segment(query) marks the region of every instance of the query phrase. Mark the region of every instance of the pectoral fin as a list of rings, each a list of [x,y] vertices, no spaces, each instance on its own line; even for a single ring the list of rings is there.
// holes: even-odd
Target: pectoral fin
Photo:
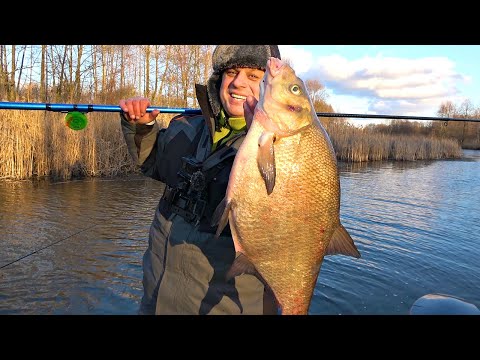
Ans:
[[[275,178],[276,174],[275,163],[274,148],[273,144],[275,139],[275,134],[271,132],[263,132],[259,139],[258,146],[257,160],[258,168],[264,180],[266,186],[267,194],[270,195],[273,190],[275,183]]]
[[[336,230],[335,230],[327,248],[326,255],[331,255],[340,254],[350,256],[352,256],[356,258],[360,258],[361,256],[349,233],[347,231],[340,223]]]

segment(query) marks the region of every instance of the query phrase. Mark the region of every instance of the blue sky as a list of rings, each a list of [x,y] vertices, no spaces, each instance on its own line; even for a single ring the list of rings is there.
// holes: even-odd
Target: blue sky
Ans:
[[[326,100],[339,113],[435,116],[442,102],[450,101],[459,107],[464,100],[470,100],[475,108],[479,107],[480,83],[480,45],[280,45],[281,57],[290,59],[298,76],[304,80],[317,79],[324,85],[328,96]]]

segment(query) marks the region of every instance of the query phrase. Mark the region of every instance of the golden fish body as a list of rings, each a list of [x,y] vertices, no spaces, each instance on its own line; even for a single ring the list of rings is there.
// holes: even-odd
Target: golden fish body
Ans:
[[[225,226],[228,217],[236,251],[244,255],[274,293],[282,314],[307,314],[323,258],[327,254],[341,253],[358,257],[360,256],[352,240],[340,222],[340,184],[335,153],[328,136],[317,116],[303,83],[290,66],[275,58],[270,58],[253,121],[234,161],[224,202],[220,206],[223,216],[219,225],[219,230]],[[244,265],[233,263],[231,274],[247,272]]]

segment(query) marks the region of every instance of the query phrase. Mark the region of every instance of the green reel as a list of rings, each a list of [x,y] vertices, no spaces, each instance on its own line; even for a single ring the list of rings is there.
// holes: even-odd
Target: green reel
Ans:
[[[87,125],[88,121],[86,115],[83,113],[77,111],[73,111],[68,113],[65,118],[65,122],[66,126],[73,130],[77,130],[76,131],[84,129]]]

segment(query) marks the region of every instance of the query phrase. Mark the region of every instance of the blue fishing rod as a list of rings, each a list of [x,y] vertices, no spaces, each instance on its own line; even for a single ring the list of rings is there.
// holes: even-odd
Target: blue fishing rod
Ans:
[[[74,130],[80,130],[86,127],[88,121],[85,114],[91,112],[120,112],[123,110],[117,105],[80,104],[48,103],[9,102],[0,102],[0,109],[13,110],[38,110],[67,113],[65,120],[68,127]],[[409,116],[395,115],[360,114],[338,113],[332,113],[316,112],[317,116],[322,117],[352,118],[363,119],[373,118],[378,119],[426,120],[429,121],[453,121],[476,122],[480,122],[480,119],[442,117]],[[175,108],[152,106],[146,109],[147,113],[158,109],[162,113],[182,114],[191,115],[196,115],[201,114],[201,110],[194,108]]]
[[[78,104],[48,103],[9,102],[0,102],[0,109],[13,110],[36,110],[58,112],[67,113],[65,120],[68,127],[74,130],[80,130],[86,127],[88,121],[85,114],[91,112],[120,112],[123,110],[117,105]],[[145,110],[150,113],[154,110],[158,110],[162,113],[198,114],[201,114],[200,109],[188,108],[149,107]]]

